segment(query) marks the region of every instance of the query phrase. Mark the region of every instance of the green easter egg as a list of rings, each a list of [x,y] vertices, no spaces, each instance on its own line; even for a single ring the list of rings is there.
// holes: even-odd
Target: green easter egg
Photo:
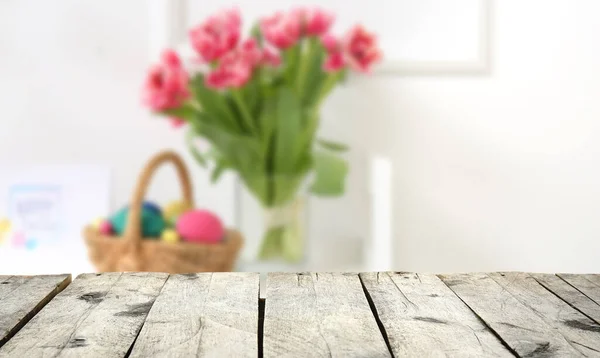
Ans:
[[[126,206],[115,213],[110,219],[111,224],[116,235],[121,236],[123,233],[125,229],[127,217],[128,209]]]
[[[143,208],[146,209],[148,209],[156,213],[157,214],[162,215],[162,211],[159,205],[149,201],[145,201],[143,204]]]
[[[159,238],[166,225],[165,221],[160,214],[150,208],[142,208],[142,215],[141,220],[143,237],[148,238]],[[119,236],[123,235],[126,227],[129,210],[126,206],[112,216],[110,220],[114,231]]]
[[[152,210],[142,210],[142,227],[143,237],[148,238],[159,239],[166,225],[165,221],[162,216],[158,214]]]

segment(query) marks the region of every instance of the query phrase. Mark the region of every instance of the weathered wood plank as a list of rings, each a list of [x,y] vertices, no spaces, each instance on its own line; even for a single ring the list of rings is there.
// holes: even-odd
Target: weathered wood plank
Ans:
[[[389,357],[390,353],[366,298],[357,274],[335,274],[317,273],[309,274],[272,273],[267,276],[263,343],[264,357]]]
[[[569,274],[567,275],[574,276],[581,276],[585,278],[589,281],[593,283],[598,286],[600,286],[600,274]]]
[[[383,273],[362,273],[360,276],[376,308],[379,318],[385,329],[391,349],[396,357],[422,357],[437,356],[460,357],[512,357],[513,355],[460,299],[436,276],[411,273]]]
[[[0,300],[13,291],[17,288],[27,280],[27,276],[0,276]]]
[[[42,276],[26,277],[22,276],[0,277],[0,347],[20,329],[52,299],[68,285],[71,281],[71,275],[50,275],[48,276]]]
[[[208,357],[256,357],[258,353],[258,338],[257,334],[258,324],[259,273],[202,273],[200,274],[178,275],[170,276],[150,311],[131,353],[131,357],[192,357],[197,356]]]
[[[540,316],[544,322],[557,331],[576,349],[586,356],[590,356],[600,357],[600,325],[590,319],[547,290],[532,277],[525,273],[492,273],[488,275],[501,286],[514,296],[517,300]]]
[[[525,357],[551,356],[564,357],[572,357],[583,356],[580,352],[571,346],[563,336],[546,323],[534,312],[525,306],[505,289],[486,274],[454,274],[439,276],[464,302],[520,356]]]
[[[600,305],[560,278],[553,274],[531,274],[538,282],[566,302],[599,324],[600,324]]]
[[[155,299],[168,276],[167,274],[138,273],[110,273],[106,274],[86,274],[78,276],[63,292],[58,295],[22,329],[0,349],[0,356],[29,357],[122,357],[127,353],[142,325]]]
[[[585,295],[598,304],[600,304],[600,282],[595,282],[600,280],[597,275],[591,275],[569,274],[556,274],[560,277],[580,291]]]

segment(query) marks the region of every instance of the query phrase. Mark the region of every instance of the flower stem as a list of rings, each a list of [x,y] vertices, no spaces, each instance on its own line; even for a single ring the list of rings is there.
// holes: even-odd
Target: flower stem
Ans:
[[[302,98],[304,90],[305,81],[308,76],[309,65],[312,59],[315,55],[315,50],[317,50],[317,46],[315,46],[313,39],[308,39],[306,43],[307,49],[305,54],[300,53],[300,64],[299,69],[297,75],[297,92],[299,97]]]
[[[246,103],[242,97],[240,90],[232,89],[231,92],[234,100],[242,116],[243,121],[249,132],[254,133],[255,131],[251,114],[248,107]]]
[[[285,77],[288,82],[290,87],[293,87],[293,82],[295,78],[295,73],[297,69],[298,62],[301,54],[301,42],[288,49],[283,52],[283,57],[284,55],[286,65],[285,72]]]
[[[319,108],[323,101],[341,78],[344,70],[341,70],[334,73],[328,74],[321,88],[316,104],[316,108]]]

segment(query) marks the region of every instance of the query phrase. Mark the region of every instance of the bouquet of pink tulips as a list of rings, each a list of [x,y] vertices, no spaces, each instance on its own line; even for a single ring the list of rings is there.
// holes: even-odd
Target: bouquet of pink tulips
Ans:
[[[268,211],[272,219],[266,230],[259,256],[265,258],[280,256],[290,261],[299,260],[302,254],[302,235],[296,222],[277,209],[292,206],[302,185],[311,174],[310,191],[317,195],[342,195],[348,167],[339,153],[347,149],[345,145],[317,137],[320,105],[350,69],[365,74],[381,57],[374,36],[359,26],[352,27],[343,37],[336,37],[330,31],[334,18],[330,13],[317,9],[297,9],[286,13],[279,12],[258,22],[246,39],[241,37],[241,19],[237,10],[229,10],[213,16],[189,31],[189,40],[198,57],[193,60],[204,68],[191,73],[185,69],[178,55],[172,50],[165,51],[159,64],[150,69],[144,88],[144,103],[154,111],[171,119],[176,126],[188,124],[188,143],[195,158],[202,166],[211,161],[212,177],[216,181],[224,170],[234,170],[249,190]],[[208,140],[211,149],[202,154],[191,141],[198,137]]]

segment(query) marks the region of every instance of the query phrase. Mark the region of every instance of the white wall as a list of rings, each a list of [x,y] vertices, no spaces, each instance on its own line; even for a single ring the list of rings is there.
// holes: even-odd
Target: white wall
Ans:
[[[0,163],[21,164],[79,162],[91,162],[110,165],[113,170],[113,205],[117,207],[126,203],[144,161],[161,149],[173,148],[184,154],[183,131],[172,130],[165,121],[153,117],[141,105],[141,87],[150,58],[148,2],[94,1],[61,0],[50,2],[30,0],[8,0],[0,2],[0,97],[2,112],[0,123]],[[175,183],[173,170],[163,170],[151,189],[150,197],[160,201],[179,198],[179,189]],[[231,205],[221,205],[208,188],[207,176],[194,167],[197,196],[199,202],[211,201],[216,210],[231,220]]]
[[[600,3],[593,0],[548,0],[511,1],[503,0],[494,2],[492,32],[492,70],[489,76],[469,78],[441,77],[390,78],[373,80],[363,85],[364,100],[374,112],[369,118],[377,124],[373,135],[382,138],[371,142],[373,150],[387,153],[393,158],[395,173],[394,215],[397,268],[423,271],[488,270],[572,271],[600,271],[600,103],[600,48],[597,41],[600,25],[596,15],[600,10]],[[364,110],[356,116],[368,116]]]
[[[368,232],[368,218],[364,218],[366,161],[374,153],[389,156],[394,163],[394,228],[396,269],[426,271],[506,270],[600,272],[600,220],[596,219],[600,212],[600,102],[595,98],[600,92],[600,50],[596,39],[600,26],[596,18],[600,4],[593,0],[504,0],[493,3],[492,68],[488,76],[389,77],[360,80],[334,93],[324,110],[325,130],[353,143],[354,185],[346,199],[315,203],[319,232],[330,234],[329,243]],[[125,203],[142,162],[155,151],[168,146],[183,151],[182,134],[151,118],[139,103],[139,90],[150,51],[147,3],[113,0],[100,2],[9,0],[0,2],[0,163],[97,162],[110,164],[114,170],[114,205]],[[231,182],[222,183],[220,189],[206,189],[206,178],[198,168],[194,172],[201,200],[209,202],[226,217],[232,216],[227,197]],[[176,196],[178,192],[166,172],[152,189],[159,201]],[[323,261],[335,258],[335,248],[319,250]],[[349,209],[350,215],[334,215]]]

